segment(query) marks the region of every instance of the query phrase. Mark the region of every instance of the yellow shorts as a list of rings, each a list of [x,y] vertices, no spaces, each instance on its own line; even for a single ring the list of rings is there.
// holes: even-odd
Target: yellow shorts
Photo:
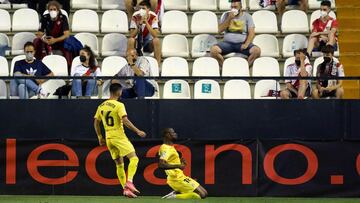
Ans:
[[[177,180],[173,179],[167,180],[167,183],[174,191],[182,193],[186,193],[193,192],[200,184],[196,181],[189,177],[185,176],[182,177],[184,178],[176,179]]]
[[[106,144],[113,160],[122,157],[124,157],[129,154],[133,152],[135,152],[135,150],[131,142],[126,138],[117,138],[113,139],[106,139]]]

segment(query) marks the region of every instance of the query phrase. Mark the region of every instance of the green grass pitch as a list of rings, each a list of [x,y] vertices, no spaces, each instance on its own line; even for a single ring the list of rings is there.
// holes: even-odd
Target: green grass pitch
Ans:
[[[27,196],[18,195],[14,196],[0,196],[0,203],[55,203],[112,203],[154,203],[177,202],[190,202],[213,203],[230,203],[234,202],[245,203],[359,203],[360,199],[350,198],[276,198],[262,197],[258,198],[238,197],[210,197],[204,200],[163,200],[158,197],[140,197],[136,199],[127,199],[123,197],[111,196]]]

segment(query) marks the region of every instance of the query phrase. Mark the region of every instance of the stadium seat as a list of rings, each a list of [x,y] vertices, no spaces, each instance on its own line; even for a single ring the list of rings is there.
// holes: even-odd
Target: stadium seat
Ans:
[[[188,17],[187,17],[186,13],[181,11],[176,10],[173,10],[165,12],[164,17],[162,23],[162,32],[163,34],[167,34],[178,33],[185,34],[189,33]]]
[[[16,31],[14,32],[21,31],[36,31],[38,30],[40,25],[39,23],[39,19],[38,14],[35,10],[26,8],[21,8],[23,9],[19,9],[14,12],[12,22],[12,31]]]
[[[223,99],[251,99],[251,91],[250,86],[248,82],[243,80],[230,80],[226,82],[224,86],[224,92]]]
[[[10,70],[9,75],[12,76],[13,76],[13,72],[15,64],[17,61],[25,59],[25,55],[20,55],[13,57],[13,58],[11,62]]]
[[[195,10],[213,10],[213,11],[217,10],[217,0],[190,0],[190,10],[194,11]]]
[[[188,10],[188,0],[175,0],[167,1],[165,0],[164,3],[165,10],[180,10],[184,11]]]
[[[78,10],[73,14],[72,23],[72,31],[75,32],[93,32],[98,33],[99,31],[99,19],[98,15],[95,11],[87,9],[80,9],[82,10]]]
[[[264,33],[278,33],[279,31],[278,29],[277,18],[274,12],[266,10],[261,10],[253,13],[252,16],[255,26],[255,31],[257,34]]]
[[[159,77],[159,65],[156,59],[152,57],[148,56],[145,56],[146,60],[147,59],[150,64],[151,71],[151,75],[155,77]]]
[[[109,33],[111,34],[107,34],[103,37],[102,44],[102,48],[101,55],[104,56],[124,56],[126,55],[127,47],[127,39],[125,35],[118,33]]]
[[[56,76],[68,76],[68,73],[67,62],[65,58],[65,57],[58,55],[48,55],[43,58],[42,61],[54,74]]]
[[[11,45],[10,47],[10,42],[9,38],[6,34],[2,33],[0,33],[0,46],[7,46],[8,48],[9,49],[10,49]],[[5,53],[6,57],[8,55],[10,55],[10,51],[11,50],[6,50]]]
[[[191,54],[193,58],[203,57],[204,56],[208,53],[210,53],[210,50],[213,45],[217,44],[217,40],[214,36],[207,34],[201,34],[195,36],[192,41],[192,49]]]
[[[41,83],[41,88],[45,90],[46,92],[50,93],[48,97],[45,98],[47,99],[58,99],[59,97],[58,95],[54,95],[54,94],[58,88],[63,86],[67,83],[63,80],[59,79],[55,79],[53,80],[49,80],[42,84]]]
[[[282,18],[281,29],[283,33],[308,33],[309,31],[309,23],[307,15],[304,11],[296,10],[289,10],[284,13]]]
[[[4,80],[0,80],[0,99],[7,99],[7,93],[8,95],[7,91],[7,87],[6,84]]]
[[[180,57],[188,57],[189,55],[189,47],[187,38],[185,36],[177,34],[170,34],[172,35],[168,35],[163,38],[162,49],[162,56],[165,57],[179,56]]]
[[[163,99],[190,99],[191,97],[190,87],[188,83],[189,82],[187,82],[183,80],[170,80],[166,82],[165,82],[163,90]]]
[[[300,49],[304,49],[307,48],[308,44],[308,40],[306,37],[306,36],[299,34],[290,34],[285,37],[283,41],[283,46],[282,51],[283,57],[290,57],[294,55],[293,52],[294,51],[293,49],[295,48],[295,50]],[[295,43],[295,47],[294,48],[293,47],[293,43]]]
[[[312,23],[317,19],[321,17],[320,12],[322,11],[318,10],[316,10],[311,14],[310,21],[310,32],[312,31],[313,27]],[[329,16],[335,19],[336,19],[336,14],[332,11],[330,11]]]
[[[6,10],[0,9],[0,20],[1,18],[0,25],[0,32],[9,32],[11,29],[11,20],[9,12]]]
[[[84,46],[86,45],[90,47],[97,56],[99,53],[99,48],[98,50],[99,45],[98,43],[98,39],[96,35],[91,33],[79,33],[75,35],[75,39],[76,37],[82,44]]]
[[[275,10],[275,6],[274,5],[266,7],[267,8],[262,8],[259,3],[261,1],[259,0],[249,0],[249,9],[252,10],[259,10],[263,9],[270,10]]]
[[[191,32],[194,34],[208,33],[209,34],[217,34],[218,32],[218,20],[216,14],[210,11],[198,11],[193,14],[191,24]]]
[[[219,67],[218,61],[215,59],[211,57],[200,57],[202,58],[197,58],[194,62],[192,70],[192,76],[194,77],[198,77],[202,76],[204,77],[209,76],[209,77],[213,76],[215,77],[220,76]]]
[[[11,9],[11,3],[0,3],[0,9],[4,9],[8,10]]]
[[[17,55],[24,54],[24,50],[23,52],[24,47],[23,47],[26,42],[33,42],[33,41],[36,37],[34,33],[28,32],[19,32],[14,35],[12,40],[11,53],[13,55]]]
[[[189,75],[189,68],[187,60],[183,58],[179,57],[169,57],[164,60],[162,64],[162,69],[161,76],[164,77],[180,76],[184,77],[188,77]]]
[[[283,72],[283,76],[285,76],[286,69],[288,65],[295,63],[295,57],[293,56],[291,57],[286,59],[284,63]]]
[[[214,80],[200,80],[196,82],[194,88],[194,99],[221,99],[221,92],[220,87],[218,82]]]
[[[28,7],[27,3],[14,3],[16,4],[12,4],[12,9],[17,10],[17,9],[28,8]]]
[[[308,0],[309,8],[312,9],[319,9],[320,7],[321,1],[317,0]],[[336,7],[335,0],[330,0],[331,2],[331,7],[334,8]]]
[[[72,7],[74,9],[96,9],[94,10],[98,9],[99,5],[99,1],[97,0],[72,0],[71,8]]]
[[[103,60],[101,68],[102,74],[104,76],[113,76],[117,74],[127,63],[127,61],[125,58],[118,56],[111,56],[107,57]],[[102,87],[103,97],[101,98],[108,98],[110,95],[109,90],[110,84],[110,80],[105,80],[103,85]]]
[[[101,32],[104,33],[118,33],[116,32],[123,33],[127,33],[128,31],[128,20],[127,15],[124,11],[118,10],[107,10],[109,11],[105,11],[102,17],[101,26]]]
[[[277,60],[271,57],[263,57],[256,59],[254,62],[252,70],[252,76],[254,77],[258,77],[265,76],[263,77],[269,76],[273,76],[275,77],[280,76],[280,71],[279,64]]]
[[[219,0],[219,10],[224,11],[230,10],[230,8],[231,4],[229,0]],[[246,0],[241,0],[242,4],[242,10],[246,10],[247,6],[247,4]]]
[[[153,96],[149,97],[145,97],[145,99],[160,99],[160,88],[158,84],[155,80],[149,80],[149,81],[154,87],[155,91]]]
[[[125,4],[124,0],[102,0],[101,3],[101,9],[104,10],[113,10],[111,9],[124,10],[125,8]]]
[[[249,67],[248,62],[246,59],[239,57],[226,58],[223,64],[222,71],[222,76],[225,77],[240,77],[242,76],[246,77],[250,76],[249,71]]]
[[[68,23],[69,21],[69,16],[67,12],[65,10],[61,9],[61,13],[65,16],[67,17]],[[49,14],[49,11],[47,10],[45,10],[43,14],[44,15]]]
[[[313,66],[313,76],[315,77],[317,73],[317,69],[318,65],[319,65],[324,62],[324,61],[323,57],[319,57],[315,59]],[[334,62],[339,62],[339,61],[338,59],[334,57]]]
[[[267,96],[269,92],[269,90],[280,91],[281,89],[279,82],[277,82],[274,80],[260,80],[255,84],[254,93],[254,99],[277,99],[277,97],[272,97]]]
[[[266,34],[256,35],[253,41],[253,45],[254,44],[261,48],[261,56],[275,57],[279,57],[279,43],[277,39],[274,35]]]
[[[2,56],[0,56],[0,76],[9,76],[9,66],[8,62],[6,58]]]

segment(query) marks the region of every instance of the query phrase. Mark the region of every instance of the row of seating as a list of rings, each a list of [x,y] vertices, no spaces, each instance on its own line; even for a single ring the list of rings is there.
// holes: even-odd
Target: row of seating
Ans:
[[[101,33],[128,33],[128,19],[126,13],[120,10],[109,10],[104,13],[99,28],[99,16],[95,11],[87,9],[82,9],[76,11],[73,15],[71,28],[73,32],[90,32],[99,33],[101,29]],[[218,33],[218,19],[215,13],[210,11],[199,11],[194,13],[192,17],[190,29],[189,28],[188,17],[185,12],[177,10],[172,10],[165,13],[163,18],[161,30],[163,34],[170,34],[174,33],[181,34],[187,34],[191,32],[193,34],[207,33],[212,34]],[[36,31],[39,27],[39,21],[37,12],[35,10],[24,8],[15,11],[11,22],[10,14],[6,10],[0,9],[0,32],[19,31]],[[290,10],[285,12],[282,19],[281,28],[281,33],[307,33],[312,30],[312,22],[320,17],[320,10],[313,11],[309,21],[306,13],[299,10]],[[255,11],[252,16],[254,21],[256,33],[279,33],[277,17],[274,12],[266,10]],[[336,18],[335,12],[331,12],[330,16]]]

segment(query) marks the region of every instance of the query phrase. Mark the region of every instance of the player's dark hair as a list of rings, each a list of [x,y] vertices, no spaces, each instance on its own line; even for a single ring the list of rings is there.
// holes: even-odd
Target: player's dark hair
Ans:
[[[35,49],[35,44],[34,46],[33,42],[29,41],[25,43],[23,48],[25,49],[26,47],[31,46]]]
[[[327,45],[323,47],[321,51],[323,52],[321,53],[327,54],[331,53],[333,55],[335,50],[333,46],[331,45]]]
[[[117,92],[122,89],[122,88],[121,84],[117,83],[113,83],[112,85],[111,83],[109,90],[110,88],[110,93],[112,94],[116,94],[116,92]]]
[[[331,8],[331,1],[325,0],[326,1],[322,1],[320,5],[323,6],[329,6],[327,7]]]
[[[139,5],[140,6],[146,6],[149,10],[151,8],[151,4],[149,0],[144,0],[140,2]]]
[[[165,128],[161,131],[161,133],[164,138],[168,132],[169,133],[171,128],[169,127]]]

